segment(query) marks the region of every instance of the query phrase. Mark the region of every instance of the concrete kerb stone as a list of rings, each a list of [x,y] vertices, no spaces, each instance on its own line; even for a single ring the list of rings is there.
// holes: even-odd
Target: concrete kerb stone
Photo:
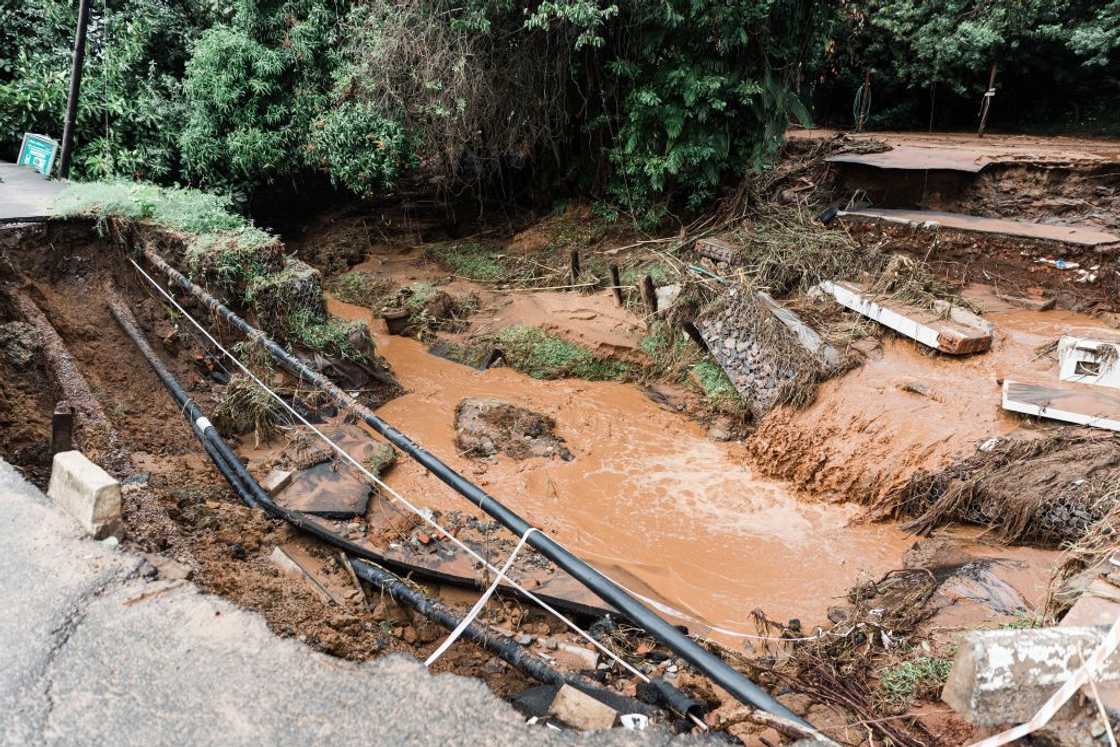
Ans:
[[[1053,693],[1077,671],[1092,654],[1108,632],[1107,626],[1015,630],[975,631],[964,636],[941,698],[967,721],[978,726],[991,727],[1023,722],[1031,718]],[[1096,679],[1101,686],[1113,687],[1120,682],[1120,651],[1105,662]],[[1072,703],[1055,716],[1056,721],[1068,719],[1076,709]]]
[[[121,490],[119,482],[79,451],[58,452],[54,457],[47,495],[59,506],[76,519],[85,531],[96,539],[120,535],[122,530],[121,515]]]

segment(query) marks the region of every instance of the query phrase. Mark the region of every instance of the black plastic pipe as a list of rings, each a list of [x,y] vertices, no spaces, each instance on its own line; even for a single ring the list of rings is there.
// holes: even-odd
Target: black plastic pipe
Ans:
[[[260,508],[279,518],[290,521],[303,518],[300,513],[280,508],[269,499],[262,502],[258,496],[265,491],[242,465],[240,460],[171,373],[158,358],[140,331],[131,313],[120,299],[110,294],[109,305],[112,315],[152,368],[180,408],[209,456],[238,497],[250,507]],[[657,710],[645,704],[601,687],[579,675],[560,672],[509,638],[474,621],[463,630],[462,637],[491,652],[537,681],[551,685],[568,684],[624,712],[651,715]],[[447,629],[455,629],[463,619],[439,602],[410,587],[394,574],[367,560],[347,558],[358,578],[384,591],[395,599]],[[342,549],[350,549],[352,543],[333,532],[321,528],[317,536]],[[295,521],[301,529],[308,529],[307,522]]]
[[[609,705],[619,712],[651,716],[658,710],[640,701],[602,687],[577,674],[560,672],[510,638],[473,621],[463,631],[461,636],[489,651],[534,679],[544,684],[561,686],[567,684]],[[388,594],[395,600],[449,630],[453,630],[463,621],[459,615],[429,596],[409,586],[396,575],[372,563],[351,558],[350,564],[357,577]]]
[[[191,293],[213,313],[223,318],[264,349],[287,371],[298,378],[312,383],[329,393],[341,407],[351,412],[457,492],[519,537],[532,528],[525,520],[361,404],[324,376],[310,368],[171,266],[151,248],[144,248],[143,253],[150,263],[164,273],[175,284]],[[602,599],[742,702],[788,720],[804,729],[811,726],[742,674],[705,649],[586,563],[563,548],[541,531],[528,534],[527,543]]]

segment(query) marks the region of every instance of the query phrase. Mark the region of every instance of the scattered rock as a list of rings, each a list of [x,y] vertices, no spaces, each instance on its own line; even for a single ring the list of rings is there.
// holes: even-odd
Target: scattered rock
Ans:
[[[269,494],[274,495],[285,488],[290,482],[293,475],[293,471],[276,468],[271,470],[261,483],[262,486]]]
[[[734,427],[732,420],[728,417],[723,416],[716,419],[709,428],[707,434],[708,438],[714,441],[721,442],[731,441],[734,437],[733,429]]]
[[[154,568],[160,578],[167,580],[188,580],[192,574],[192,569],[185,564],[170,558],[154,554],[145,554],[144,557]]]
[[[608,706],[565,683],[558,691],[549,709],[549,713],[561,721],[573,727],[584,730],[611,729],[615,722],[618,713]]]
[[[455,424],[457,434],[456,443],[459,450],[477,457],[488,457],[503,453],[515,459],[534,457],[550,458],[557,456],[568,462],[573,458],[563,439],[554,434],[556,424],[553,418],[496,399],[482,398],[468,398],[461,401],[456,409]]]
[[[35,327],[25,322],[19,321],[12,321],[0,325],[0,356],[8,363],[18,370],[28,369],[37,357],[43,346],[42,339]]]
[[[927,397],[931,396],[931,390],[928,384],[915,380],[911,380],[901,384],[899,388],[904,391],[916,394],[920,396]]]
[[[591,671],[597,668],[599,657],[597,653],[578,646],[566,643],[558,643],[555,658],[563,665],[578,671]]]

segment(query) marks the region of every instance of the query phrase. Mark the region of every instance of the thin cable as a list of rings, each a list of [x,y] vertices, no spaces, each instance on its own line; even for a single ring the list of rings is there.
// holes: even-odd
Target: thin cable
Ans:
[[[218,341],[196,320],[158,283],[145,272],[134,259],[128,258],[136,270],[166,298],[220,351],[236,366],[343,458],[358,470],[369,480],[405,506],[454,544],[551,614],[614,661],[646,683],[651,679],[645,674],[624,660],[580,628],[572,621],[513,579],[505,576],[499,569],[436,522],[430,515],[413,504],[369,471],[348,453],[325,435],[265,384]]]
[[[496,577],[491,585],[480,597],[468,613],[436,650],[425,660],[425,666],[430,668],[455,641],[459,638],[462,633],[474,620],[484,607],[497,588],[505,574],[524,545],[529,534],[539,530],[531,526],[522,536],[516,546],[507,558],[501,569],[501,575]]]

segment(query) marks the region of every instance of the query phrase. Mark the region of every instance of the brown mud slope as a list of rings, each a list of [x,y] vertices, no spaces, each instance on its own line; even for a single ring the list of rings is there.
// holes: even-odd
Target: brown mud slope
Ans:
[[[937,472],[955,459],[971,454],[984,440],[1016,432],[1044,434],[1049,428],[1002,410],[1000,383],[1008,375],[1056,379],[1056,362],[1037,351],[1062,335],[1102,327],[1099,319],[1063,310],[1038,312],[1015,308],[994,298],[990,288],[971,287],[964,294],[996,328],[991,352],[960,358],[930,353],[913,341],[892,335],[883,339],[881,348],[861,367],[822,385],[815,402],[804,410],[778,409],[768,415],[748,443],[757,469],[764,474],[791,481],[802,493],[833,501],[852,501],[869,506],[884,505],[919,471]]]

